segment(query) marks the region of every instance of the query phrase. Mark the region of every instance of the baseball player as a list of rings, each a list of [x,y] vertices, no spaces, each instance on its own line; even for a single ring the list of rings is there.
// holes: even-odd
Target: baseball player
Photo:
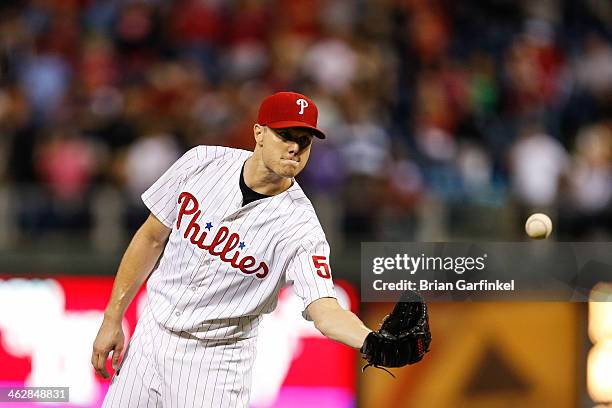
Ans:
[[[336,300],[329,263],[329,247],[312,205],[294,179],[307,163],[314,137],[324,140],[325,136],[317,127],[318,110],[312,100],[298,93],[280,92],[266,98],[260,106],[258,120],[253,129],[255,147],[253,152],[222,147],[198,146],[188,151],[141,196],[151,214],[134,236],[121,261],[104,318],[93,346],[92,365],[103,378],[110,377],[104,365],[111,351],[114,374],[103,407],[243,407],[248,405],[258,325],[263,315],[274,310],[280,289],[289,281],[303,302],[303,314],[325,336],[361,350],[370,365],[393,367],[419,361],[430,346],[426,306],[421,302],[407,314],[401,311],[392,313],[400,322],[373,333],[351,312],[341,308]],[[121,322],[125,311],[147,276],[147,304],[120,364],[119,359],[125,343]]]

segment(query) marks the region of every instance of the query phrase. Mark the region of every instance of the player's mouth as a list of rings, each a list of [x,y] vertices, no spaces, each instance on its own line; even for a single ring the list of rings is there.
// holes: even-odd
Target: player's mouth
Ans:
[[[284,158],[280,160],[284,164],[285,164],[297,167],[299,165],[299,161],[295,159],[288,159]]]

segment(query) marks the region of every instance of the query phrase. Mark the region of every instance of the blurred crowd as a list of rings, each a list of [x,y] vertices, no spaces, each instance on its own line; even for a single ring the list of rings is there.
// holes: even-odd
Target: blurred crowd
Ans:
[[[321,127],[330,136],[325,142],[315,141],[310,163],[299,181],[313,198],[330,201],[342,232],[357,239],[410,239],[410,223],[422,215],[423,203],[438,201],[451,206],[513,206],[521,212],[540,210],[557,214],[564,237],[578,238],[612,231],[612,3],[593,0],[476,1],[384,0],[45,0],[2,1],[0,9],[0,185],[15,194],[15,217],[21,229],[32,232],[89,227],[93,193],[103,187],[115,187],[127,202],[126,225],[137,225],[145,212],[138,197],[183,151],[199,143],[253,149],[252,128],[260,101],[274,90],[295,90],[309,95],[319,105]],[[395,236],[391,233],[399,224],[408,226]]]

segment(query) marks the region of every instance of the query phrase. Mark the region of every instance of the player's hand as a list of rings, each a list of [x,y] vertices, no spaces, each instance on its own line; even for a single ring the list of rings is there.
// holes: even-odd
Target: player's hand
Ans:
[[[121,319],[115,320],[105,317],[99,330],[93,345],[93,349],[91,362],[95,370],[101,377],[106,378],[110,376],[106,368],[106,360],[112,350],[112,366],[115,371],[118,366],[120,356],[123,350],[125,337],[123,331],[121,323]]]

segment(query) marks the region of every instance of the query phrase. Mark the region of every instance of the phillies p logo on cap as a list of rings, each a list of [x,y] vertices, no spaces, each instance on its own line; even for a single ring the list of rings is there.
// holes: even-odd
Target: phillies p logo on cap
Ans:
[[[278,92],[264,99],[260,106],[259,110],[257,123],[275,129],[281,129],[293,127],[306,128],[311,129],[316,137],[324,139],[325,135],[321,130],[317,128],[318,110],[314,102],[304,95],[292,92]]]
[[[296,102],[300,107],[299,115],[300,113],[300,115],[304,113],[304,109],[308,106],[308,102],[304,99],[301,98],[296,101]]]

